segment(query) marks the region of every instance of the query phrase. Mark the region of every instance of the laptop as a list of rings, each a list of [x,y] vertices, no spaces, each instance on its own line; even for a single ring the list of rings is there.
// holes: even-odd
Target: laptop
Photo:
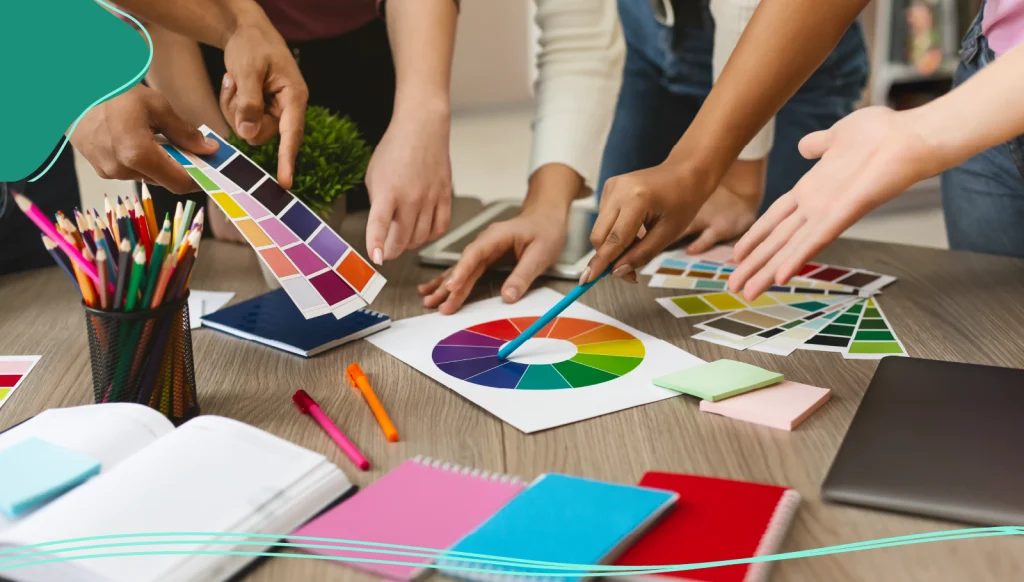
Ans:
[[[918,359],[889,357],[881,361],[822,486],[823,500],[984,526],[1020,525],[1024,523],[1024,370]]]

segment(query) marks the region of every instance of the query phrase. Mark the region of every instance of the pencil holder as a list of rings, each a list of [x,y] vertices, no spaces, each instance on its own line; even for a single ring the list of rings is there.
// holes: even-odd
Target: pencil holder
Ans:
[[[168,302],[150,310],[130,312],[111,312],[85,307],[95,402],[132,402],[146,405],[161,412],[177,425],[197,416],[200,410],[197,398],[188,307],[188,292],[182,298]]]

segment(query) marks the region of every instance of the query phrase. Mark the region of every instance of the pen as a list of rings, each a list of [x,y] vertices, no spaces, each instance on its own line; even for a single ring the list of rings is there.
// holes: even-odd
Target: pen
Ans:
[[[524,343],[546,326],[595,284],[610,272],[610,267],[591,281],[583,285],[578,285],[552,308],[514,339],[500,348],[497,355],[499,359],[505,360]]]
[[[369,470],[370,466],[369,462],[356,448],[342,432],[327,416],[316,403],[305,391],[300,389],[293,396],[293,401],[302,413],[311,415],[314,419],[351,460],[355,464],[364,471]]]
[[[353,363],[347,368],[346,373],[350,383],[361,391],[375,417],[385,434],[388,441],[396,443],[399,439],[397,431],[379,400],[375,394],[365,374],[357,363]]]

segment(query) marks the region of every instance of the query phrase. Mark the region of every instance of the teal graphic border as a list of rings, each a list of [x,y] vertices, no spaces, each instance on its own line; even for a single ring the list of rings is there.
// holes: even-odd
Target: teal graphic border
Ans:
[[[172,532],[95,536],[48,542],[0,550],[0,571],[67,561],[118,557],[156,555],[220,555],[258,557],[272,557],[424,567],[465,572],[492,573],[504,566],[517,569],[511,575],[563,578],[597,575],[604,576],[625,576],[648,575],[734,565],[770,562],[943,541],[1017,535],[1024,535],[1024,526],[1001,526],[909,535],[757,557],[688,564],[649,566],[610,566],[548,562],[363,541],[288,535],[215,532]],[[169,550],[72,555],[65,555],[72,552],[154,546],[193,545],[197,543],[213,545],[252,546],[290,549],[320,549],[391,556],[426,558],[450,562],[426,564],[410,561],[353,557],[326,556],[268,551]],[[170,538],[151,541],[120,541],[140,538]],[[91,545],[67,547],[53,547],[82,543]],[[287,538],[302,542],[285,542],[277,541]],[[244,538],[239,540],[222,538]],[[244,541],[253,539],[265,541]]]
[[[149,33],[139,20],[130,14],[103,0],[93,0],[104,7],[125,17],[132,21],[145,36],[149,54],[143,69],[129,81],[100,98],[83,111],[73,123],[66,135],[62,137],[60,147],[47,166],[36,175],[27,181],[34,182],[41,178],[56,162],[69,142],[70,137],[81,120],[92,108],[127,91],[139,83],[149,71],[153,58],[153,42]],[[174,0],[161,0],[165,2]]]

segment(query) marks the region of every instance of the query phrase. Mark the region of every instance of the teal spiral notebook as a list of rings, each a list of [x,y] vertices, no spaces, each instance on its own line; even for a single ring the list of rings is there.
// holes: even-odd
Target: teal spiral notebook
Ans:
[[[502,557],[573,564],[598,565],[612,561],[635,541],[673,505],[678,497],[677,493],[635,486],[609,483],[557,474],[546,474],[541,476],[488,520],[454,546],[451,551]],[[522,566],[487,565],[476,562],[443,560],[438,562],[448,575],[470,580],[541,580],[535,574],[546,571]],[[563,581],[575,582],[592,576],[558,577]],[[460,568],[485,568],[488,572],[468,572]]]

